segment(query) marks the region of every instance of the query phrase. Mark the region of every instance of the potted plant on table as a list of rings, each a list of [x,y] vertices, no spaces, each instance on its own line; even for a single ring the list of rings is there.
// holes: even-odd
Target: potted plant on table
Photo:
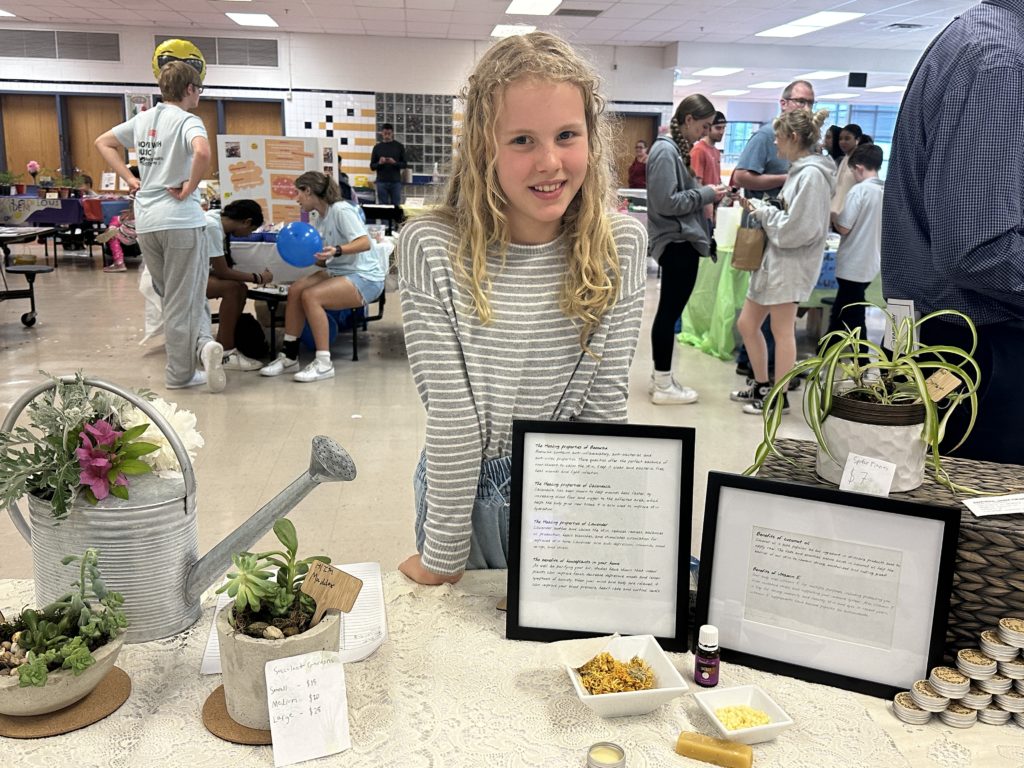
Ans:
[[[123,597],[106,589],[98,567],[99,556],[95,549],[87,549],[83,555],[64,557],[64,564],[78,562],[79,578],[73,585],[76,589],[39,610],[27,609],[9,622],[0,624],[0,714],[20,716],[49,713],[71,705],[91,692],[112,668],[124,641],[123,634],[127,619],[122,609]]]
[[[340,643],[340,615],[335,612],[326,614],[316,626],[309,627],[317,603],[300,589],[314,560],[330,563],[330,557],[319,555],[297,560],[298,541],[295,527],[287,518],[280,518],[272,528],[284,549],[259,553],[242,552],[231,555],[235,570],[227,574],[227,582],[216,591],[233,597],[233,602],[221,611],[216,620],[226,705],[229,714],[235,722],[253,729],[270,730],[265,675],[266,662],[321,650],[338,651]]]
[[[12,195],[15,191],[14,187],[21,180],[21,175],[6,171],[0,171],[0,196]]]
[[[774,445],[783,414],[783,398],[791,381],[800,376],[808,377],[802,412],[818,443],[816,470],[820,478],[838,485],[850,452],[896,463],[892,491],[909,491],[922,484],[926,462],[934,472],[936,481],[956,490],[968,490],[954,484],[943,469],[939,447],[952,413],[962,406],[968,409],[968,425],[955,450],[969,434],[976,417],[980,371],[973,357],[978,342],[975,328],[969,317],[954,310],[939,310],[917,319],[906,317],[897,322],[890,313],[884,311],[896,332],[892,351],[861,337],[860,328],[833,331],[821,340],[818,354],[797,364],[775,384],[764,405],[764,438],[756,452],[754,462],[743,474],[753,474],[772,453],[786,459]],[[974,341],[969,351],[947,345],[921,345],[916,341],[920,327],[939,317],[957,317],[970,328]]]

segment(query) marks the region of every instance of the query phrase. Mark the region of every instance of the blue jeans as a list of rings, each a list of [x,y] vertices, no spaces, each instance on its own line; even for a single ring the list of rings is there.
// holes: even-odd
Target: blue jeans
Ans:
[[[377,203],[384,205],[402,205],[402,182],[385,182],[377,181],[375,184],[377,196]]]
[[[482,465],[471,519],[472,531],[471,546],[466,569],[507,569],[508,547],[509,496],[511,468],[511,456],[485,461]],[[427,512],[426,455],[422,453],[414,474],[414,490],[416,505],[415,537],[417,551],[422,553],[425,540],[424,524]]]

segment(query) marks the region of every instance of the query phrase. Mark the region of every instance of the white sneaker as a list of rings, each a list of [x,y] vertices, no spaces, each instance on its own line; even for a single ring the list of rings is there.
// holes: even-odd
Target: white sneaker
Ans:
[[[653,405],[670,405],[689,404],[697,402],[699,396],[697,392],[691,388],[679,385],[674,379],[668,388],[655,387],[650,397]]]
[[[223,391],[226,385],[226,375],[223,368],[223,346],[218,342],[211,340],[204,345],[200,354],[200,359],[207,378],[207,385],[210,392],[217,393]]]
[[[299,382],[312,382],[332,378],[336,375],[333,364],[329,362],[325,363],[318,359],[315,359],[301,371],[294,374],[293,379]]]
[[[250,371],[260,370],[263,366],[262,363],[247,356],[236,350],[223,357],[223,368],[227,370]]]
[[[203,371],[196,371],[191,379],[187,382],[183,384],[167,384],[165,385],[167,389],[182,389],[200,386],[207,384],[207,374]]]
[[[298,367],[298,359],[293,360],[286,357],[283,352],[278,354],[276,359],[259,370],[260,375],[270,377],[279,375],[286,371]]]

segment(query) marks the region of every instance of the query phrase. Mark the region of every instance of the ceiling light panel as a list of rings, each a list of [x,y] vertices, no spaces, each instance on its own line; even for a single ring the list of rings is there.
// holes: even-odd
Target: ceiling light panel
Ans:
[[[841,12],[820,12],[793,21],[789,23],[758,32],[754,36],[767,37],[777,37],[792,38],[817,31],[863,17],[865,13]]]
[[[560,4],[562,0],[512,0],[504,12],[509,15],[550,15]]]
[[[717,67],[709,67],[694,72],[693,74],[697,76],[701,76],[716,77],[732,75],[743,71],[743,68]]]
[[[836,100],[845,100],[859,97],[860,94],[854,93],[832,93],[830,94],[824,94],[817,97],[817,101]]]
[[[278,27],[277,22],[273,18],[266,14],[252,13],[225,13],[225,15],[237,24],[242,26],[263,27]]]
[[[841,77],[845,77],[849,74],[845,71],[822,70],[819,70],[795,76],[796,79],[811,80],[824,80],[833,79]]]
[[[747,85],[748,89],[777,89],[784,88],[790,83],[787,81],[765,81],[757,83]]]
[[[722,89],[724,90],[715,91],[710,95],[717,96],[738,96],[743,95],[749,93],[749,90],[741,89]]]

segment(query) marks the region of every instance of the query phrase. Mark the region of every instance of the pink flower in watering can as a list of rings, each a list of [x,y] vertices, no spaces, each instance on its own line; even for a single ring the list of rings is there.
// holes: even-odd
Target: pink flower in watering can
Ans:
[[[80,467],[79,481],[82,486],[87,486],[83,495],[89,503],[94,504],[112,494],[119,498],[128,499],[128,475],[140,475],[151,471],[149,465],[139,460],[139,456],[156,451],[158,446],[136,440],[148,426],[148,424],[123,432],[116,429],[106,420],[101,419],[91,423],[85,423],[79,435],[81,446],[74,451]]]

